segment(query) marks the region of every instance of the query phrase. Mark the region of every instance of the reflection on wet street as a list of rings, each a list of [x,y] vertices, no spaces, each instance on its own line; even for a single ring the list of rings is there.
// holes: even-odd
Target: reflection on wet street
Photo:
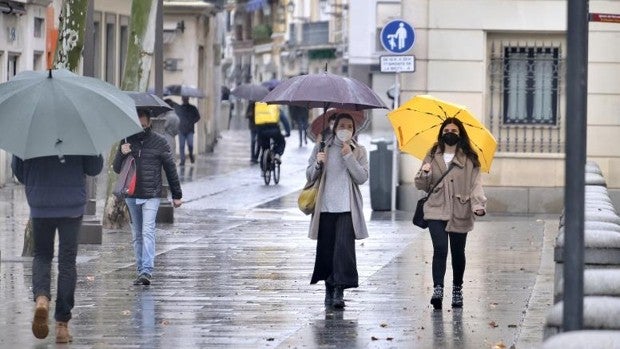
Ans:
[[[152,286],[133,286],[134,269],[129,229],[104,230],[102,245],[81,245],[78,257],[78,279],[76,302],[70,327],[75,338],[72,348],[490,348],[502,343],[508,348],[514,344],[534,345],[541,342],[542,333],[527,333],[523,325],[539,271],[544,232],[547,225],[558,227],[554,217],[484,217],[468,237],[463,309],[451,309],[450,293],[446,292],[443,311],[434,311],[429,303],[432,287],[430,264],[433,249],[428,232],[412,227],[409,212],[370,212],[368,184],[362,187],[370,238],[356,242],[360,288],[345,290],[346,310],[325,309],[323,305],[324,285],[309,285],[314,260],[315,242],[307,238],[309,218],[296,209],[297,194],[305,182],[304,172],[310,148],[291,147],[284,153],[281,184],[265,186],[257,166],[250,164],[246,133],[225,132],[214,152],[200,157],[194,165],[180,168],[186,204],[175,211],[175,223],[158,225],[156,266]],[[35,339],[29,330],[32,312],[30,259],[21,257],[23,234],[28,212],[22,187],[10,185],[0,190],[0,298],[0,348],[45,348],[54,346],[53,335],[42,341]],[[446,289],[451,290],[451,271],[448,267]]]

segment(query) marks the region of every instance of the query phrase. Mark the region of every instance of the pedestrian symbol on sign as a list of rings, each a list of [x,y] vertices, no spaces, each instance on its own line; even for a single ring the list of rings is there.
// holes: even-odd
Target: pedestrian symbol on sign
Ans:
[[[392,20],[381,30],[381,43],[385,49],[393,53],[404,53],[412,48],[415,38],[413,27],[403,20]]]
[[[402,23],[399,23],[399,28],[397,29],[395,33],[389,34],[387,36],[391,50],[395,50],[396,45],[398,49],[398,50],[402,50],[405,46],[405,40],[407,37],[407,31],[404,27],[404,23],[400,22]],[[398,46],[396,43],[395,39],[399,40],[398,41]]]

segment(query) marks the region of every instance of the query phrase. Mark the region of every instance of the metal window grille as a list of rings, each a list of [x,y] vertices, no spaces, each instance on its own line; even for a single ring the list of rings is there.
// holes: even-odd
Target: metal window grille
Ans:
[[[540,153],[562,153],[564,149],[564,120],[561,107],[564,96],[563,86],[565,78],[563,50],[559,43],[544,44],[517,43],[498,40],[490,44],[489,77],[489,108],[490,112],[489,125],[498,142],[498,151]]]

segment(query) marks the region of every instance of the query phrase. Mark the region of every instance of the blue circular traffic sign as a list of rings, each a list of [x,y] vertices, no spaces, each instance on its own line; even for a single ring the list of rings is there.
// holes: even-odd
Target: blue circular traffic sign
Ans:
[[[415,40],[415,33],[413,27],[405,21],[400,19],[389,21],[383,28],[380,35],[382,46],[388,51],[394,53],[404,53],[408,51],[413,47]]]

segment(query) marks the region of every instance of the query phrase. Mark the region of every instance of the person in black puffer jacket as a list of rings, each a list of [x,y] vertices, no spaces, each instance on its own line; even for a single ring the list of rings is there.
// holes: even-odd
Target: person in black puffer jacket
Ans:
[[[139,118],[144,130],[127,138],[120,145],[114,160],[113,168],[116,173],[120,173],[123,161],[130,153],[135,158],[136,166],[136,186],[134,194],[125,198],[126,203],[131,217],[132,241],[136,260],[137,272],[137,278],[133,281],[134,285],[150,285],[154,267],[155,247],[155,233],[156,217],[160,202],[160,198],[162,191],[162,166],[163,168],[171,191],[174,207],[180,207],[182,203],[182,192],[173,157],[169,146],[165,138],[151,130],[151,116],[148,110],[138,109]]]

